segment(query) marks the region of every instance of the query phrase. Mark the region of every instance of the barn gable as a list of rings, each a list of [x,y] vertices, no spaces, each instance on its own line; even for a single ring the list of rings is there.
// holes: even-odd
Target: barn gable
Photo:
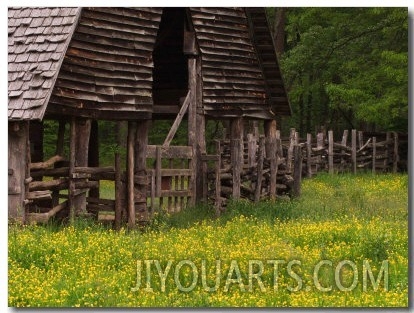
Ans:
[[[24,120],[43,119],[45,112],[50,116],[69,115],[108,119],[149,119],[153,116],[175,117],[187,92],[187,55],[173,56],[184,45],[181,36],[171,45],[175,36],[185,28],[189,32],[193,31],[201,61],[202,113],[213,118],[228,118],[244,116],[249,118],[272,119],[277,115],[290,115],[290,108],[284,87],[264,9],[259,8],[60,8],[9,8],[9,119]]]

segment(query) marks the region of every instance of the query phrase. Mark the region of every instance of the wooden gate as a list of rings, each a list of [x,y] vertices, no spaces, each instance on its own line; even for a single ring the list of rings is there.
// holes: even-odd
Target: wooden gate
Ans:
[[[150,214],[160,210],[165,210],[168,212],[178,212],[183,208],[192,203],[194,196],[194,176],[192,168],[193,149],[189,146],[163,146],[149,145],[147,148],[147,166],[150,166],[147,170],[150,181],[150,187],[148,191],[148,207]]]

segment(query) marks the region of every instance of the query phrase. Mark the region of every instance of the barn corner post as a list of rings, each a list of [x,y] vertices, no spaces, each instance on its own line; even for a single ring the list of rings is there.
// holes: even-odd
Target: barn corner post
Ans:
[[[202,103],[201,66],[201,61],[196,48],[194,46],[193,53],[188,55],[188,87],[190,94],[190,103],[188,109],[188,145],[192,147],[193,153],[193,157],[190,161],[190,168],[193,173],[193,178],[189,183],[192,193],[189,204],[193,206],[200,202],[203,197],[203,172],[205,169],[205,165],[202,161],[202,154],[206,153],[205,122],[205,117],[203,112]],[[189,32],[187,36],[195,36],[195,32]],[[195,43],[195,37],[192,39]]]
[[[8,218],[9,222],[25,223],[25,206],[29,193],[28,185],[24,182],[29,178],[27,173],[28,173],[30,166],[30,155],[29,132],[29,122],[10,122],[8,126]]]

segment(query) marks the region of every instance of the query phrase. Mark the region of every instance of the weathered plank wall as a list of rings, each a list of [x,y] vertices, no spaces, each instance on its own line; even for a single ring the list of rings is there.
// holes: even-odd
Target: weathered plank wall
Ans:
[[[162,8],[83,8],[79,22],[69,46],[55,85],[48,109],[49,114],[70,114],[88,117],[125,120],[150,117],[152,110],[152,74],[153,66],[152,53],[161,16]]]

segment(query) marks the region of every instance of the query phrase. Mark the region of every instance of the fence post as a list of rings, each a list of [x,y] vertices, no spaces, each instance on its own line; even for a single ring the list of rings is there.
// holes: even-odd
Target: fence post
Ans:
[[[301,185],[302,165],[302,151],[300,146],[295,144],[294,149],[294,171],[293,175],[294,180],[293,189],[293,196],[295,197],[299,197],[301,193]]]
[[[307,147],[307,177],[310,178],[312,177],[311,161],[312,155],[311,157],[312,151],[312,146],[311,148],[312,140],[312,136],[309,132],[307,135],[306,149]]]
[[[333,166],[333,132],[334,131],[330,130],[328,132],[328,153],[329,169],[329,173],[332,174],[333,174],[334,171]]]
[[[257,202],[260,200],[261,194],[262,185],[263,171],[264,154],[265,142],[265,138],[261,136],[259,139],[258,159],[257,170],[257,179],[255,192],[254,201]]]
[[[398,169],[399,155],[398,148],[399,142],[398,138],[398,134],[397,132],[393,132],[394,138],[394,145],[393,162],[393,173],[396,173]]]
[[[372,140],[372,145],[373,149],[372,156],[372,173],[375,174],[376,168],[376,137],[373,137]]]
[[[296,133],[295,128],[291,128],[290,131],[290,135],[289,140],[290,140],[287,157],[287,171],[290,172],[292,171],[292,163],[293,153],[295,142],[295,135]]]
[[[352,129],[352,165],[353,173],[356,174],[357,163],[356,160],[356,130],[354,129]]]

